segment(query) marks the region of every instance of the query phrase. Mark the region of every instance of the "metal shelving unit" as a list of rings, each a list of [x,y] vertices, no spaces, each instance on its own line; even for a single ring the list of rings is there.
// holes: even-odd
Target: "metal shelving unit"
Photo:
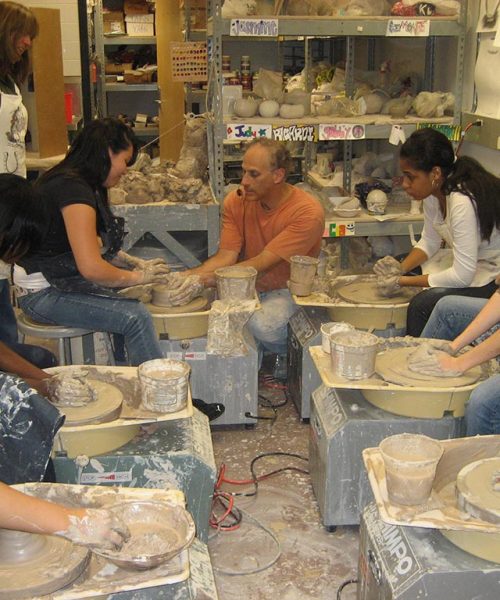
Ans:
[[[425,56],[424,89],[434,91],[436,40],[441,37],[457,39],[457,48],[454,91],[455,95],[455,105],[454,116],[440,119],[415,119],[407,118],[401,121],[390,119],[378,119],[379,123],[365,125],[365,140],[388,140],[393,124],[400,124],[407,136],[414,131],[418,122],[432,122],[459,125],[461,109],[467,1],[461,3],[461,12],[458,18],[430,17],[421,17],[417,19],[392,17],[339,18],[321,17],[278,17],[278,40],[283,41],[290,39],[303,39],[306,46],[306,69],[309,60],[307,46],[310,39],[345,37],[346,59],[346,91],[348,95],[353,93],[354,83],[355,43],[358,38],[366,38],[368,42],[367,64],[373,68],[376,39],[386,37],[389,21],[428,21],[429,31],[425,46]],[[224,190],[223,166],[224,162],[223,142],[226,136],[226,124],[244,122],[234,116],[225,122],[222,113],[222,51],[225,38],[229,39],[232,20],[221,17],[221,0],[208,0],[208,11],[207,34],[209,46],[209,59],[211,67],[209,92],[209,107],[213,116],[211,127],[210,176],[215,197],[222,201]],[[347,139],[344,143],[344,187],[349,191],[351,186],[351,166],[354,142]],[[305,117],[297,124],[318,126],[322,123],[357,123],[357,118]],[[264,123],[279,126],[296,124],[290,120],[276,118],[270,119],[244,119],[245,123]],[[253,44],[269,37],[244,37],[238,38],[242,44]],[[363,235],[387,235],[378,224],[373,231],[369,226]]]
[[[103,26],[103,4],[105,4],[105,0],[95,0],[94,6],[93,19],[94,24],[93,31],[93,38],[92,42],[98,67],[97,72],[96,91],[95,98],[96,102],[95,113],[99,116],[108,116],[109,112],[108,107],[108,94],[115,93],[141,92],[156,93],[153,101],[157,101],[158,87],[157,83],[137,84],[113,83],[106,83],[106,76],[104,67],[106,59],[106,47],[123,45],[132,46],[157,45],[155,36],[143,36],[145,37],[122,35],[104,35]]]

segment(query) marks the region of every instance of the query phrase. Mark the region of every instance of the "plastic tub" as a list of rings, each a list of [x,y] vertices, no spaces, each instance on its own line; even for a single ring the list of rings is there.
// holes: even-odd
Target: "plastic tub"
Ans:
[[[324,352],[330,354],[330,335],[354,330],[354,326],[349,323],[343,322],[328,322],[321,325],[322,343],[322,348]]]
[[[355,330],[330,335],[330,343],[331,365],[333,370],[336,374],[346,378],[355,380],[368,378],[375,372],[375,362],[379,341],[378,337],[370,333]]]
[[[320,259],[308,256],[295,255],[290,258],[290,281],[299,284],[312,284],[313,281],[316,274],[317,267]]]
[[[255,285],[257,274],[257,270],[252,267],[231,266],[220,268],[215,270],[217,293],[220,300],[248,300],[255,299]]]
[[[154,412],[165,413],[176,412],[186,407],[187,403],[190,366],[186,362],[168,359],[155,359],[141,364],[138,368],[138,374],[141,391],[143,407]]]
[[[416,505],[424,503],[430,495],[438,463],[443,453],[443,448],[440,442],[424,435],[403,433],[386,438],[380,443],[379,448],[384,461],[386,473],[386,482],[389,500],[395,503],[403,505]]]

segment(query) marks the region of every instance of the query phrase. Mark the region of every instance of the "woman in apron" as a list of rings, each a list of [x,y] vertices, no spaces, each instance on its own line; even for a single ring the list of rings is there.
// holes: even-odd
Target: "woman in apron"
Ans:
[[[412,198],[423,202],[424,225],[420,240],[401,262],[392,257],[384,257],[375,264],[374,271],[378,276],[380,292],[390,296],[401,286],[414,286],[428,288],[417,294],[410,302],[407,314],[407,334],[416,337],[420,335],[437,301],[446,295],[458,295],[489,299],[496,290],[495,278],[500,270],[500,179],[487,171],[476,161],[469,157],[455,157],[453,148],[446,136],[436,130],[430,128],[415,131],[403,145],[400,152],[400,166],[403,176],[403,188]]]
[[[30,49],[32,41],[38,33],[38,24],[32,11],[25,6],[12,2],[0,2],[0,172],[26,177],[25,150],[25,135],[27,130],[28,116],[18,87],[27,77],[30,71]],[[41,369],[56,365],[54,354],[41,347],[18,343],[16,318],[11,304],[9,284],[10,266],[0,260],[0,340],[7,344],[10,348]]]
[[[36,185],[48,217],[48,230],[38,250],[27,255],[15,265],[14,277],[21,309],[35,321],[113,333],[123,336],[130,364],[137,365],[145,361],[163,357],[150,312],[139,301],[119,295],[119,290],[127,287],[164,281],[169,269],[162,259],[142,260],[123,253],[121,247],[124,236],[124,219],[113,216],[108,203],[107,190],[116,184],[136,157],[137,141],[132,130],[118,119],[109,118],[90,122],[75,138],[65,158],[40,178]]]

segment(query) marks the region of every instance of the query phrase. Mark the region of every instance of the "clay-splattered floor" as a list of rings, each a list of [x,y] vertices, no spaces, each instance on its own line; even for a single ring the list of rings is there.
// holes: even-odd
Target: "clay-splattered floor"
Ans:
[[[239,598],[246,600],[334,600],[339,586],[345,579],[356,579],[358,543],[358,527],[340,527],[333,533],[327,532],[323,526],[308,475],[292,472],[286,472],[272,477],[260,483],[257,497],[236,497],[236,506],[244,510],[242,525],[238,530],[214,534],[209,544],[220,600]],[[239,479],[250,479],[250,461],[257,455],[268,452],[290,452],[308,457],[309,425],[300,422],[294,405],[289,403],[278,410],[276,422],[260,421],[255,429],[214,430],[212,435],[217,466],[226,464],[226,478]],[[287,466],[307,469],[307,462],[289,457],[281,456],[260,459],[255,466],[258,475]],[[341,595],[342,600],[351,600],[355,598],[356,585],[347,585]],[[250,519],[254,518],[276,536],[276,541]],[[226,484],[223,489],[242,492],[241,486],[232,486]],[[273,565],[265,569],[275,558],[278,551],[277,542],[280,546],[281,555]],[[281,392],[273,392],[273,402],[282,400]],[[260,415],[272,416],[272,410],[261,408]],[[247,575],[227,574],[254,571]],[[251,491],[254,487],[248,486],[243,490]]]

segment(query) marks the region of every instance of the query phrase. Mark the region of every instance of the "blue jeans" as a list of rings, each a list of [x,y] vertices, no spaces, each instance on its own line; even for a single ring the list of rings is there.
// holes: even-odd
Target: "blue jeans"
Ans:
[[[124,339],[129,362],[132,366],[136,366],[148,360],[163,358],[151,315],[141,303],[134,300],[109,298],[87,294],[62,292],[50,287],[43,290],[21,297],[19,301],[22,310],[34,320],[41,323],[62,325],[87,329],[94,331],[102,331],[122,335]]]
[[[0,279],[0,341],[27,361],[41,369],[49,368],[57,365],[57,360],[53,353],[43,347],[20,343],[18,341],[17,322],[10,298],[9,283],[7,279]]]
[[[436,304],[441,298],[452,295],[454,296],[469,297],[488,299],[496,292],[497,286],[493,281],[483,287],[455,288],[448,288],[438,287],[426,289],[413,297],[409,304],[407,314],[407,335],[417,337],[421,336],[425,326],[431,315]]]
[[[491,377],[477,386],[472,392],[467,403],[465,416],[466,432],[467,436],[495,434],[500,434],[500,373]]]
[[[248,323],[248,328],[256,340],[260,353],[264,350],[272,353],[281,354],[287,354],[287,329],[288,321],[295,311],[296,306],[288,289],[279,289],[266,292],[260,292],[259,297],[262,308],[253,314]]]
[[[472,322],[488,301],[487,299],[458,296],[447,296],[440,299],[436,304],[427,323],[421,333],[421,337],[430,338],[442,339],[451,341],[464,331],[467,326]]]

